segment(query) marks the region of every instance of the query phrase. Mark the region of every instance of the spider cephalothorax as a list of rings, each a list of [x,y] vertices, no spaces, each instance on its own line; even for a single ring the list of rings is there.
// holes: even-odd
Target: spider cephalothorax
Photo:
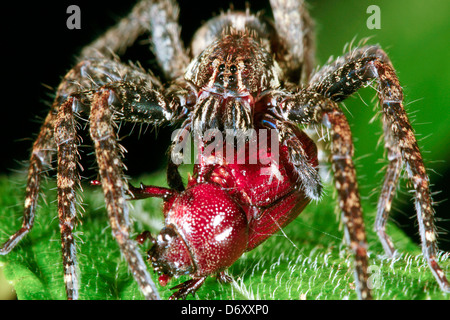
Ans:
[[[338,103],[372,81],[376,82],[384,133],[384,143],[389,161],[379,201],[375,228],[388,256],[394,255],[394,248],[385,228],[398,180],[404,165],[413,186],[424,256],[441,288],[449,292],[449,284],[437,261],[436,233],[429,181],[418,145],[403,105],[403,93],[394,69],[386,53],[376,45],[357,48],[313,72],[313,30],[311,20],[302,0],[271,0],[274,22],[258,13],[228,11],[206,22],[195,35],[190,50],[185,50],[181,40],[177,5],[174,0],[146,0],[138,3],[130,14],[108,32],[82,51],[78,64],[68,72],[57,89],[55,100],[34,144],[30,161],[22,228],[10,237],[0,249],[0,254],[7,254],[33,227],[41,176],[56,152],[58,167],[58,214],[60,223],[65,283],[68,299],[77,299],[79,290],[75,242],[73,234],[77,213],[75,192],[80,179],[76,164],[78,160],[77,113],[88,119],[111,228],[132,273],[145,297],[153,300],[160,297],[135,242],[130,236],[127,199],[158,197],[164,199],[165,226],[158,237],[141,236],[139,242],[148,237],[152,238],[152,247],[148,253],[151,264],[160,275],[160,284],[165,285],[169,278],[187,274],[193,278],[175,287],[174,299],[196,292],[207,276],[219,274],[222,280],[228,279],[223,272],[246,251],[253,249],[294,219],[311,200],[319,200],[322,190],[318,169],[317,151],[314,142],[297,126],[325,126],[330,132],[330,160],[346,237],[355,258],[356,290],[360,298],[369,299],[367,245],[353,156],[352,136],[349,125]],[[115,131],[117,121],[179,126],[182,130],[175,132],[170,154],[167,176],[169,188],[142,185],[136,188],[128,184],[123,173],[122,152]],[[155,56],[168,82],[165,86],[152,74],[135,65],[120,62],[116,56],[145,32],[150,33]],[[182,155],[178,145],[186,146],[190,132],[198,138],[198,157],[193,173],[185,186],[177,169]],[[211,135],[225,135],[210,148]],[[243,137],[241,146],[227,143]]]
[[[189,65],[185,74],[185,79],[193,84],[197,90],[198,99],[193,111],[193,127],[202,132],[212,128],[217,128],[222,131],[227,129],[234,130],[245,130],[253,127],[253,121],[255,105],[265,91],[279,88],[280,82],[281,70],[270,54],[257,39],[255,34],[250,34],[249,30],[237,31],[230,26],[227,33],[221,35],[196,58]]]

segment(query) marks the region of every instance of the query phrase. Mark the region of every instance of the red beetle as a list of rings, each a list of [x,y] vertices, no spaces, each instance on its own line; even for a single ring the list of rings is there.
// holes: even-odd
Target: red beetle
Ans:
[[[150,197],[159,197],[164,199],[163,209],[165,220],[165,226],[155,240],[147,231],[137,239],[141,243],[147,238],[151,239],[154,245],[148,252],[148,257],[154,268],[160,274],[159,283],[164,286],[170,278],[188,274],[193,278],[171,289],[179,289],[170,298],[185,298],[187,294],[195,292],[209,275],[220,275],[223,280],[227,278],[223,271],[229,267],[245,252],[254,249],[273,234],[296,218],[311,200],[298,184],[299,176],[289,160],[289,154],[287,146],[280,146],[279,150],[278,161],[271,161],[265,164],[259,163],[251,164],[252,151],[257,150],[260,156],[263,152],[269,158],[273,157],[275,151],[271,149],[271,140],[268,136],[267,147],[252,149],[250,141],[229,160],[215,153],[211,154],[214,161],[220,163],[211,165],[199,164],[194,165],[194,174],[190,176],[185,190],[181,192],[167,188],[141,185],[139,189],[129,186],[135,200]],[[317,169],[318,163],[316,146],[307,135],[295,127],[296,136],[302,144],[312,167]],[[242,156],[246,161],[239,161]]]

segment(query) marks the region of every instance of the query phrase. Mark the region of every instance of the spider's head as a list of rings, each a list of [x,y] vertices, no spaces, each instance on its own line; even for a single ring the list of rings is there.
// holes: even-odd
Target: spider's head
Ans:
[[[240,96],[249,94],[256,95],[263,91],[270,89],[277,89],[280,85],[281,69],[268,51],[263,46],[260,42],[247,32],[233,31],[224,35],[209,46],[196,58],[189,65],[185,74],[185,78],[193,83],[199,88],[206,91],[222,94],[227,96],[232,95]]]

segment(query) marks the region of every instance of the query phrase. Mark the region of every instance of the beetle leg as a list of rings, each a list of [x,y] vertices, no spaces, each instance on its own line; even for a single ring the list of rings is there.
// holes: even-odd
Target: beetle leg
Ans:
[[[195,296],[195,293],[205,281],[206,277],[200,277],[202,278],[197,278],[191,279],[171,288],[171,290],[179,290],[172,294],[169,299],[172,300],[184,299],[188,296],[187,295],[191,293]]]
[[[129,200],[134,200],[143,199],[151,197],[156,197],[166,199],[172,196],[177,192],[171,189],[162,187],[152,186],[145,185],[141,183],[140,187],[138,188],[135,187],[130,184],[128,184],[128,191],[131,195],[131,199]]]
[[[233,280],[234,279],[230,276],[224,271],[223,271],[217,274],[217,280],[221,283],[231,283]]]

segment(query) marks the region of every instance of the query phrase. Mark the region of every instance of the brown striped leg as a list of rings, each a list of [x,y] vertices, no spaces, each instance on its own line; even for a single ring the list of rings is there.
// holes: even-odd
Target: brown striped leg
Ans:
[[[280,144],[287,147],[289,151],[289,159],[297,175],[299,176],[298,185],[310,199],[319,200],[322,192],[322,185],[318,171],[311,163],[315,161],[314,159],[310,159],[308,155],[315,154],[316,152],[316,147],[313,141],[304,133],[298,130],[298,125],[291,122],[277,120],[270,116],[265,116],[262,121],[262,124],[267,128],[271,130],[275,128],[278,132]]]
[[[378,93],[383,112],[383,119],[385,135],[385,146],[388,151],[393,150],[397,151],[396,157],[402,156],[402,160],[409,178],[412,182],[415,190],[415,203],[422,245],[423,254],[427,261],[430,267],[432,272],[443,291],[450,292],[450,285],[444,273],[436,261],[436,256],[438,251],[437,240],[437,235],[434,222],[434,211],[429,184],[429,180],[419,147],[406,113],[403,106],[401,88],[397,78],[395,72],[391,66],[380,61],[373,61],[372,72],[376,72],[380,80],[379,90]],[[385,214],[390,211],[390,200],[388,200],[384,209]],[[390,159],[391,163],[396,161]]]
[[[123,54],[127,48],[135,42],[139,35],[150,32],[153,46],[153,50],[159,63],[168,79],[174,79],[182,75],[189,62],[189,58],[184,47],[180,36],[181,28],[178,23],[179,7],[175,0],[144,0],[137,3],[137,4],[127,16],[118,22],[118,24],[109,29],[105,34],[83,49],[80,55],[82,59],[94,57],[105,57],[112,58],[112,53]]]
[[[55,139],[58,149],[58,169],[57,178],[58,200],[58,213],[61,238],[64,273],[64,279],[66,288],[67,298],[70,300],[78,299],[79,282],[77,272],[77,266],[75,240],[73,236],[73,230],[76,224],[76,189],[79,185],[80,180],[79,175],[77,170],[78,160],[76,124],[72,110],[75,98],[71,97],[60,107],[55,125]]]
[[[357,291],[360,299],[371,299],[371,294],[368,285],[368,269],[367,246],[366,236],[356,176],[356,173],[352,159],[354,151],[351,132],[349,125],[345,116],[340,110],[336,109],[324,114],[323,122],[330,125],[332,141],[331,148],[331,163],[334,176],[335,186],[338,193],[339,204],[342,214],[342,218],[345,228],[347,241],[355,254],[355,265],[356,269],[355,276]]]
[[[344,225],[346,238],[355,256],[355,272],[356,290],[360,299],[371,299],[371,292],[368,286],[368,263],[366,235],[355,170],[352,158],[354,150],[351,131],[346,118],[335,102],[315,92],[300,91],[299,93],[289,96],[274,97],[272,102],[274,115],[282,119],[304,124],[321,124],[330,129],[331,143],[331,161],[335,184],[338,194],[338,199]]]
[[[128,15],[120,20],[117,24],[109,29],[101,36],[88,45],[83,48],[80,55],[82,59],[96,57],[107,57],[112,58],[113,53],[120,55],[122,55],[128,47],[132,45],[140,35],[148,31],[150,25],[151,17],[150,7],[153,6],[155,1],[139,1],[132,9]]]
[[[415,201],[423,254],[440,286],[443,291],[450,292],[450,285],[436,259],[438,249],[437,242],[437,236],[434,223],[434,212],[429,183],[429,178],[411,125],[403,105],[403,92],[397,76],[389,59],[385,52],[377,46],[359,48],[323,67],[312,77],[309,88],[335,101],[341,101],[372,80],[376,80],[378,84],[377,90],[381,108],[385,142],[389,162],[379,201],[375,228],[388,255],[392,255],[394,251],[392,242],[385,232],[385,225],[391,209],[391,204],[399,178],[400,171],[404,165],[415,191]]]
[[[146,265],[137,247],[136,242],[130,239],[129,228],[128,206],[126,201],[127,189],[127,185],[122,170],[122,150],[116,139],[114,129],[113,114],[108,102],[111,92],[110,90],[101,90],[95,93],[91,106],[90,121],[90,133],[94,143],[98,166],[101,178],[101,182],[105,197],[105,201],[113,234],[119,245],[120,249],[128,264],[132,273],[145,297],[148,299],[160,299],[156,288],[148,273]]]
[[[302,83],[306,83],[310,76],[314,67],[315,48],[314,29],[313,22],[309,15],[303,0],[270,0],[273,13],[275,26],[278,35],[282,40],[280,43],[282,47],[277,50],[278,60],[286,75],[290,81],[297,84]]]
[[[392,241],[386,232],[386,225],[388,220],[392,202],[395,196],[401,171],[402,171],[402,160],[400,151],[393,142],[392,137],[389,137],[388,133],[385,129],[385,140],[391,143],[386,143],[387,153],[389,162],[386,171],[383,184],[378,202],[376,219],[374,228],[377,233],[384,250],[388,257],[393,257],[396,252]]]
[[[150,9],[150,14],[151,18],[149,22],[153,46],[153,51],[167,78],[171,79],[175,79],[183,75],[190,61],[181,38],[181,28],[178,22],[179,10],[178,3],[174,0],[152,0],[153,4]]]
[[[17,244],[31,229],[33,227],[41,180],[41,176],[45,166],[49,166],[56,148],[53,138],[53,131],[56,115],[53,108],[47,116],[44,123],[41,128],[38,136],[32,148],[32,152],[29,165],[24,207],[22,227],[7,240],[0,248],[0,255],[7,255]]]

